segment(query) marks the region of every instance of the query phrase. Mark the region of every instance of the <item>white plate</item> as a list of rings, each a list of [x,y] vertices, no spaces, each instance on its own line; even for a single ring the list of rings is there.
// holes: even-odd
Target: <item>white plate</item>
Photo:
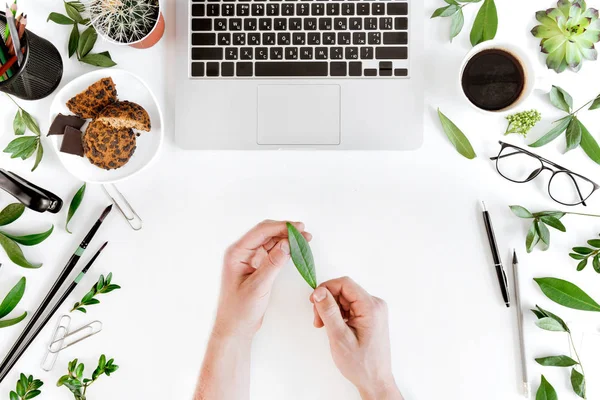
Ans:
[[[67,101],[84,90],[97,81],[106,77],[111,77],[116,86],[119,101],[127,100],[138,104],[145,108],[149,115],[152,128],[150,132],[139,132],[142,134],[137,138],[137,147],[132,157],[127,164],[120,168],[107,171],[90,163],[87,158],[60,152],[63,135],[53,135],[47,137],[62,163],[69,172],[76,177],[86,182],[93,183],[114,183],[128,178],[144,169],[155,159],[162,144],[163,138],[163,125],[162,114],[155,97],[145,82],[135,75],[127,71],[115,69],[102,69],[85,74],[73,80],[58,92],[53,101],[50,108],[50,124],[59,113],[66,115],[72,115],[66,105]],[[83,133],[87,127],[88,122],[82,128]]]

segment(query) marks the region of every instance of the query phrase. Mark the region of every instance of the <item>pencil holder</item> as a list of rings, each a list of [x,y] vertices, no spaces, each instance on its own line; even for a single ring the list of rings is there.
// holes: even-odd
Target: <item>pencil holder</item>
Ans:
[[[43,98],[51,94],[57,87],[61,80],[63,72],[63,64],[62,59],[57,49],[47,40],[27,30],[26,29],[20,42],[21,46],[25,48],[24,56],[22,65],[14,72],[12,76],[4,80],[0,81],[0,91],[25,100],[35,100]],[[0,32],[4,31],[7,22],[4,13],[0,13]]]

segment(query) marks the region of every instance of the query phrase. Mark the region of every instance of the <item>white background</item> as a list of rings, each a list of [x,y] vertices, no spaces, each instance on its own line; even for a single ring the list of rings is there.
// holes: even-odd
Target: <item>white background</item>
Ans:
[[[470,48],[468,36],[475,6],[468,6],[465,31],[451,45],[448,41],[449,21],[423,19],[427,33],[425,145],[416,152],[187,152],[174,147],[172,130],[166,131],[166,143],[157,163],[120,187],[146,221],[143,231],[134,233],[116,212],[105,223],[80,266],[104,240],[111,240],[108,248],[60,312],[82,297],[100,273],[114,272],[114,281],[124,288],[101,298],[102,304],[90,308],[88,315],[74,315],[74,327],[98,319],[104,322],[103,333],[63,352],[53,372],[44,374],[38,366],[56,318],[48,325],[0,387],[0,398],[6,398],[21,371],[45,380],[42,399],[70,399],[67,389],[54,387],[70,359],[80,357],[91,372],[100,353],[115,358],[121,369],[110,378],[103,377],[89,390],[89,399],[190,399],[211,326],[218,292],[222,255],[227,245],[264,218],[302,220],[314,235],[312,244],[320,282],[347,274],[389,303],[395,377],[407,399],[505,400],[521,398],[515,308],[506,309],[501,299],[478,204],[485,199],[492,214],[500,247],[509,273],[509,251],[515,246],[521,259],[524,310],[538,304],[597,333],[600,320],[596,314],[568,310],[546,299],[530,278],[552,275],[574,281],[599,300],[600,277],[590,267],[578,274],[568,250],[599,233],[600,220],[566,215],[567,233],[552,232],[552,250],[525,255],[524,238],[529,223],[512,216],[508,204],[520,204],[536,211],[559,208],[546,194],[547,175],[527,185],[512,184],[498,176],[488,157],[496,154],[506,125],[502,117],[474,112],[458,97],[457,72],[462,58]],[[354,389],[337,371],[331,360],[325,333],[313,328],[309,289],[290,263],[278,278],[263,328],[254,342],[251,399],[359,399]],[[100,188],[91,186],[72,224],[73,236],[64,232],[67,205],[58,216],[28,211],[9,231],[23,233],[42,230],[55,223],[56,231],[44,244],[24,250],[28,259],[45,262],[40,270],[25,270],[13,264],[0,252],[0,297],[22,276],[28,277],[27,291],[17,310],[33,312],[91,224],[108,203]],[[173,42],[172,2],[166,10],[169,35],[154,48],[143,51],[99,43],[96,50],[109,50],[120,67],[134,72],[150,83],[172,124],[172,94],[167,85],[168,48]],[[568,351],[565,336],[536,329],[531,315],[525,314],[529,368],[535,390],[542,371],[559,391],[560,399],[575,399],[568,384],[568,371],[535,365],[534,358]],[[497,38],[520,44],[537,60],[537,42],[528,32],[535,24],[534,11],[552,6],[552,1],[497,0],[501,22]],[[36,173],[29,173],[33,160],[18,161],[1,154],[0,165],[57,193],[68,202],[81,184],[66,172],[49,149]],[[548,74],[540,58],[537,67],[574,96],[577,106],[598,95],[600,63],[586,62],[581,73]],[[61,2],[21,0],[22,9],[28,11],[31,31],[51,39],[65,56],[69,28],[44,22],[50,11],[62,11]],[[600,183],[600,169],[579,148],[565,155],[563,137],[537,152]],[[456,153],[442,132],[435,111],[438,106],[466,132],[479,156],[470,162]],[[562,113],[550,106],[544,94],[537,92],[525,106],[539,109],[545,116],[528,141],[543,134]],[[13,139],[11,123],[16,108],[5,98],[0,99],[0,148]],[[34,103],[21,102],[47,132],[50,97]],[[598,353],[587,349],[590,400],[600,398],[600,386],[591,366]],[[0,354],[5,355],[23,325],[0,330]],[[65,58],[64,84],[92,68]],[[581,118],[596,138],[600,138],[600,114],[581,112]],[[600,212],[600,195],[594,195],[585,211]],[[442,0],[427,0],[427,14],[443,4]],[[12,201],[8,195],[0,194],[2,206]],[[516,145],[524,144],[519,136],[507,138]],[[188,129],[202,130],[202,121]],[[400,126],[389,134],[403,134]]]

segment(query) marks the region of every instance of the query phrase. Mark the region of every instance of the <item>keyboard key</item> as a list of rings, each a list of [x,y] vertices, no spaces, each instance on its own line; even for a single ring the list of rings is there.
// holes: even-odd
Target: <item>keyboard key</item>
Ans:
[[[270,59],[273,60],[279,60],[283,59],[283,55],[284,51],[282,47],[273,47],[271,48],[270,49]]]
[[[376,59],[408,59],[408,52],[407,47],[395,47],[389,46],[387,47],[377,47],[375,51]]]
[[[345,18],[335,18],[334,21],[334,29],[337,30],[347,30],[348,25],[348,21],[347,18],[343,17]]]
[[[308,35],[308,39],[307,37],[308,44],[313,45],[320,45],[321,43],[321,34],[318,32],[309,32]]]
[[[338,3],[333,3],[331,2],[327,4],[326,9],[327,15],[331,15],[333,16],[340,15],[340,4]]]
[[[338,44],[343,45],[347,45],[351,44],[351,36],[350,32],[340,32],[339,31],[337,40]]]
[[[324,34],[323,32],[323,44],[328,45],[332,45],[336,43],[335,36],[335,34],[333,33],[329,33],[325,32]]]
[[[369,18],[365,18],[364,23],[365,29],[368,30],[377,30],[378,28],[378,22],[377,18],[371,17]]]
[[[331,30],[332,28],[332,19],[330,18],[319,18],[319,29],[322,30]]]
[[[218,44],[221,46],[226,46],[231,45],[231,34],[229,33],[219,33],[218,36]]]
[[[355,13],[355,5],[354,3],[344,2],[341,7],[342,16],[343,15],[354,15]]]
[[[191,73],[192,77],[204,77],[204,63],[202,62],[193,62],[192,64]]]
[[[408,15],[408,3],[390,2],[387,5],[387,15]]]
[[[377,76],[377,70],[375,69],[365,69],[364,72],[364,76]]]
[[[198,47],[194,47],[191,52],[192,60],[223,60],[223,48],[217,47],[206,47],[202,48]]]
[[[372,32],[368,33],[368,44],[371,44],[376,45],[381,44],[381,33],[379,32]]]
[[[234,33],[233,36],[233,44],[237,46],[242,46],[246,44],[246,34],[244,33]]]
[[[358,61],[353,61],[349,63],[349,76],[362,76],[362,62]]]
[[[304,30],[310,31],[318,29],[317,28],[317,19],[315,18],[305,18],[304,21]]]
[[[294,31],[302,30],[302,19],[298,18],[290,18],[289,21],[289,30]]]
[[[214,30],[218,30],[225,31],[227,30],[227,19],[223,18],[218,18],[214,20]]]
[[[306,16],[310,15],[310,12],[309,5],[305,3],[298,3],[296,6],[296,15],[301,16]]]
[[[330,52],[330,58],[334,60],[337,59],[343,59],[343,48],[341,47],[331,47]]]
[[[317,47],[315,50],[315,58],[318,59],[328,59],[328,48],[326,47]]]
[[[192,45],[194,46],[211,45],[215,45],[216,43],[216,35],[213,33],[192,33]]]
[[[256,46],[261,44],[261,34],[259,33],[248,33],[248,45],[252,46]]]
[[[379,28],[382,30],[392,30],[393,28],[393,23],[392,18],[388,17],[382,17],[380,18],[379,19]]]
[[[192,31],[212,31],[212,20],[210,19],[205,19],[193,18],[192,21]]]
[[[236,9],[237,13],[236,13],[238,17],[249,16],[250,14],[250,5],[248,4],[237,4]]]
[[[294,4],[290,3],[282,4],[281,15],[286,16],[294,16],[294,11],[295,9]]]
[[[395,69],[394,71],[394,75],[397,76],[405,77],[408,76],[408,70],[406,69]]]
[[[218,77],[219,75],[219,63],[215,62],[208,62],[206,65],[206,75],[209,77]]]
[[[408,36],[406,32],[384,32],[383,37],[383,43],[386,44],[408,44]]]
[[[323,3],[318,2],[314,2],[316,3],[311,4],[312,15],[315,16],[320,16],[324,15],[325,8]]]
[[[263,33],[263,44],[266,45],[275,45],[276,41],[276,37],[275,33]]]
[[[272,19],[270,18],[263,18],[259,19],[259,30],[264,31],[270,31],[272,28]]]
[[[346,76],[347,72],[347,63],[345,62],[331,62],[330,65],[330,75],[333,76]]]
[[[244,47],[240,49],[240,59],[243,60],[252,60],[253,58],[253,48],[249,47]]]
[[[277,36],[277,44],[281,46],[284,45],[289,45],[291,42],[291,35],[289,32],[286,32],[282,33],[278,33]]]
[[[372,15],[384,15],[385,13],[385,4],[386,3],[377,1],[372,3]]]
[[[397,30],[407,30],[408,28],[408,19],[405,17],[395,17],[394,20],[394,29]]]
[[[387,61],[383,62],[379,62],[379,76],[392,76],[392,71],[393,65],[391,61]]]
[[[363,19],[361,18],[350,18],[350,24],[349,29],[352,30],[362,30],[363,24]]]
[[[285,59],[288,60],[296,60],[298,57],[298,48],[296,47],[286,47],[285,50]]]
[[[252,16],[264,16],[265,14],[265,5],[261,3],[253,3],[252,6],[251,13],[252,11]]]
[[[238,48],[234,47],[229,47],[225,49],[225,59],[228,60],[237,60],[238,58]]]
[[[306,43],[306,33],[302,32],[297,32],[292,35],[292,41],[294,45],[305,45]]]
[[[359,45],[366,44],[366,33],[364,32],[354,32],[353,35],[353,44],[355,45]]]
[[[224,77],[230,77],[234,76],[234,63],[232,62],[225,62],[221,64],[221,75]]]
[[[312,76],[320,76],[318,77],[328,76],[328,62],[296,61],[292,61],[290,62],[255,62],[255,76],[260,77],[276,77],[299,76],[311,77]]]
[[[208,4],[207,7],[207,16],[215,17],[220,15],[220,11],[219,4]]]
[[[345,59],[350,60],[354,60],[358,59],[358,47],[346,47],[345,50]]]
[[[360,58],[363,59],[373,59],[374,57],[374,51],[373,47],[361,47],[360,50]]]
[[[233,18],[229,19],[229,30],[232,31],[241,31],[242,29],[242,19],[238,18]]]
[[[274,23],[274,30],[279,31],[283,31],[287,30],[287,19],[285,18],[275,18]]]
[[[244,30],[249,31],[256,31],[257,29],[257,20],[254,18],[245,18],[244,21]]]
[[[300,59],[306,60],[307,59],[313,59],[313,48],[311,47],[304,47],[300,48]]]
[[[280,8],[279,4],[275,3],[271,3],[267,4],[267,9],[266,14],[269,16],[279,16],[280,14]]]
[[[251,77],[253,73],[253,64],[250,62],[240,62],[236,63],[236,76],[241,77]]]
[[[267,60],[268,58],[268,48],[264,47],[257,47],[255,50],[255,58],[258,60]]]
[[[234,16],[235,14],[235,8],[234,4],[222,4],[221,13],[222,16]]]
[[[192,16],[195,17],[204,17],[205,15],[205,5],[203,4],[193,4],[192,7]]]
[[[370,15],[370,2],[362,2],[358,4],[357,5],[357,15]]]

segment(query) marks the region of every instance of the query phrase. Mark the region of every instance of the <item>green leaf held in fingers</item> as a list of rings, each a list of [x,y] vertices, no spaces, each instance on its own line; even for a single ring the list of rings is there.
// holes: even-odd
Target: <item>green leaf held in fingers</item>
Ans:
[[[466,158],[470,159],[474,159],[476,155],[469,141],[462,131],[448,118],[438,109],[438,115],[444,131],[446,135],[458,152]]]
[[[29,262],[25,257],[21,249],[16,242],[4,235],[5,234],[0,233],[0,245],[5,251],[10,260],[16,264],[22,267],[31,269],[35,269],[40,268],[43,264],[34,264]]]
[[[484,1],[477,15],[472,28],[470,36],[471,44],[474,46],[483,42],[494,39],[496,35],[498,26],[498,18],[496,6],[494,0],[484,0]]]
[[[316,271],[312,251],[307,241],[304,237],[289,221],[287,224],[288,234],[288,238],[290,245],[290,252],[292,260],[297,269],[306,282],[310,285],[311,288],[315,289],[317,285]]]
[[[536,400],[558,400],[558,397],[556,391],[543,375],[541,377],[541,383],[536,394]]]
[[[534,280],[539,286],[542,291],[548,298],[557,303],[569,308],[586,311],[600,312],[600,305],[581,289],[573,283],[561,279],[548,277],[546,278],[534,278]]]
[[[15,221],[22,216],[25,210],[25,206],[20,203],[12,203],[5,207],[0,213],[0,226],[7,225]]]
[[[85,194],[86,188],[86,183],[84,183],[76,193],[71,201],[68,212],[65,228],[66,231],[71,234],[71,232],[68,227],[69,223],[73,217],[80,206]]]
[[[561,355],[557,356],[552,356],[540,358],[536,358],[535,361],[539,364],[543,366],[568,367],[572,367],[570,366],[578,365],[578,362],[569,357],[565,355]]]

